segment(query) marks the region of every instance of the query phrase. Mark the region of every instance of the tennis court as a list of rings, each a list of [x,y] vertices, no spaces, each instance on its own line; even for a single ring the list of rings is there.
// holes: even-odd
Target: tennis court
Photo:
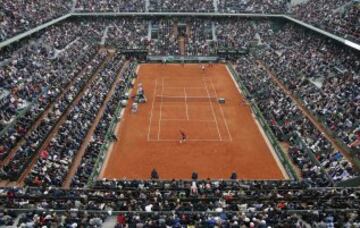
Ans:
[[[180,131],[185,132],[187,137],[187,142],[196,141],[232,141],[232,137],[228,127],[222,106],[218,101],[219,97],[211,78],[206,76],[206,72],[202,72],[200,76],[194,77],[190,75],[186,76],[163,77],[154,81],[154,95],[155,99],[152,99],[152,103],[148,131],[148,141],[166,142],[173,141],[179,141],[180,135]]]
[[[150,172],[154,167],[158,172],[161,179],[189,179],[192,172],[197,172],[200,178],[226,179],[235,171],[240,179],[286,179],[286,174],[267,142],[252,115],[251,110],[244,100],[227,70],[225,65],[219,64],[208,67],[204,72],[198,64],[141,64],[136,84],[142,83],[147,99],[147,103],[139,105],[139,111],[133,114],[130,109],[132,100],[125,111],[124,117],[119,124],[116,133],[119,140],[114,143],[109,152],[100,177],[122,179],[146,179],[150,177]],[[185,143],[179,143],[181,132],[185,132],[187,139]],[[222,104],[218,102],[221,97],[226,101]]]

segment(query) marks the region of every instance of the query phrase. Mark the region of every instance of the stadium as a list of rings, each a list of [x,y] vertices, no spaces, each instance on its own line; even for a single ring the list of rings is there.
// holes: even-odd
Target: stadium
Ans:
[[[27,0],[2,0],[0,8],[0,227],[117,227],[349,227],[360,227],[360,2],[356,0],[120,0]]]

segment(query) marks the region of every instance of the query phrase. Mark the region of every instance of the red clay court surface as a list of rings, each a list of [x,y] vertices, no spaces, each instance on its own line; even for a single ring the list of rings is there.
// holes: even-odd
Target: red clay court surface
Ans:
[[[234,170],[240,179],[286,179],[283,169],[272,153],[252,115],[250,107],[244,103],[243,98],[227,70],[225,65],[219,64],[208,67],[203,72],[199,64],[166,64],[141,64],[136,84],[142,83],[148,100],[146,104],[140,104],[138,112],[132,113],[130,109],[132,101],[128,105],[116,133],[119,140],[113,144],[106,159],[100,178],[119,179],[149,179],[151,170],[156,167],[161,179],[190,179],[192,172],[196,171],[201,179],[209,178],[214,179],[228,179]],[[186,133],[188,140],[184,143],[180,143],[180,130]],[[220,104],[215,100],[220,97],[225,98],[226,104]]]

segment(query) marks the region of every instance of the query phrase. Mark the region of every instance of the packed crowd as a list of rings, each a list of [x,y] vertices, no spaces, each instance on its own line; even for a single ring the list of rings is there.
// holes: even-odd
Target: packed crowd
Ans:
[[[301,211],[296,213],[291,211],[282,211],[276,210],[262,213],[254,212],[218,212],[214,213],[206,212],[158,212],[154,213],[140,212],[119,212],[119,213],[75,211],[64,212],[36,211],[28,211],[21,213],[11,210],[5,210],[0,212],[4,217],[0,218],[0,225],[16,225],[19,227],[25,227],[29,228],[38,227],[92,227],[99,228],[104,226],[109,227],[121,228],[126,227],[229,227],[254,227],[258,228],[275,227],[337,227],[359,227],[359,215],[358,211]],[[14,219],[19,219],[16,224]]]
[[[188,23],[190,29],[190,33],[187,38],[186,48],[186,52],[185,54],[190,56],[203,55],[203,56],[210,55],[216,55],[216,48],[217,48],[213,35],[212,21],[210,20],[197,20],[195,19]]]
[[[77,11],[94,12],[143,12],[147,11],[154,12],[213,12],[217,11],[221,13],[258,13],[281,14],[287,13],[301,20],[356,42],[360,42],[360,21],[359,17],[360,3],[356,0],[334,0],[306,1],[289,8],[289,0],[278,0],[274,1],[264,0],[258,0],[254,1],[246,0],[237,1],[231,0],[216,0],[194,1],[190,0],[182,1],[158,0],[149,0],[148,4],[145,0],[118,1],[112,0],[90,1],[80,0],[76,2],[75,8]],[[28,30],[71,11],[73,1],[69,0],[63,0],[59,2],[35,1],[30,1],[22,4],[12,1],[7,0],[1,5],[2,9],[0,13],[0,41],[5,40],[17,34]]]
[[[50,20],[64,15],[68,13],[71,9],[73,1],[71,0],[62,0],[56,1],[38,0],[16,1],[8,0],[2,0],[0,7],[0,42],[12,37],[18,34],[29,30]]]
[[[214,12],[213,0],[195,1],[191,0],[181,1],[183,2],[168,0],[149,0],[149,3],[145,0],[133,0],[129,1],[123,0],[119,1],[111,0],[105,0],[97,1],[93,0],[89,1],[81,0],[77,2],[75,10],[79,11],[92,12],[143,12],[147,11],[152,12]]]
[[[14,152],[7,162],[2,164],[1,175],[2,179],[17,180],[29,164],[32,158],[36,155],[56,124],[60,119],[63,114],[67,111],[69,106],[73,103],[77,95],[85,85],[88,80],[89,80],[96,69],[105,58],[106,54],[102,53],[98,53],[95,58],[85,64],[93,64],[87,66],[76,79],[72,82],[68,89],[53,102],[48,112],[40,118],[39,123],[22,137],[23,141],[17,141],[11,142],[11,148]]]
[[[354,41],[360,44],[360,2],[356,0],[319,0],[315,1],[307,1],[294,7],[293,8],[291,14],[303,21],[307,22],[311,24]]]
[[[337,0],[305,1],[290,8],[288,0],[278,0],[274,1],[264,0],[258,0],[254,1],[246,0],[237,1],[231,0],[221,0],[215,1],[211,0],[201,1],[195,1],[189,0],[185,1],[155,0],[150,0],[146,10],[146,2],[142,0],[122,1],[104,0],[102,1],[77,1],[77,10],[81,11],[100,12],[106,11],[119,12],[143,12],[147,10],[151,12],[212,12],[217,11],[221,13],[257,13],[280,14],[287,13],[301,20],[356,42],[360,42],[360,20],[359,18],[360,4],[357,0]]]
[[[360,67],[359,55],[355,51],[339,46],[335,43],[322,37],[314,35],[290,25],[286,25],[285,27],[266,40],[267,48],[262,50],[261,58],[271,69],[292,93],[301,100],[304,104],[333,134],[336,138],[349,147],[358,137],[360,129],[360,111],[359,107],[360,85],[359,77]],[[355,146],[348,148],[358,152],[359,146]]]
[[[176,30],[176,22],[173,20],[162,19],[158,20],[151,21],[152,30],[151,39],[148,46],[149,53],[152,55],[180,55],[179,45],[178,40],[179,31]]]
[[[30,107],[22,116],[18,114],[11,123],[6,123],[5,118],[2,118],[0,157],[2,161],[0,168],[1,179],[13,181],[18,179],[34,158],[38,161],[25,182],[29,185],[50,185],[61,186],[82,139],[91,125],[93,119],[113,80],[115,76],[114,72],[120,69],[124,61],[122,56],[118,56],[105,68],[100,71],[100,75],[93,75],[106,59],[109,54],[105,52],[98,52],[93,45],[99,42],[104,35],[107,20],[97,20],[93,22],[87,22],[80,20],[75,22],[66,22],[48,29],[37,39],[41,45],[33,41],[26,43],[11,54],[4,52],[6,57],[2,59],[0,71],[2,72],[1,91],[4,91],[4,97],[16,105],[21,102],[17,101],[21,99],[28,101]],[[117,20],[111,25],[123,27],[121,37],[125,37],[122,42],[117,41],[122,48],[137,48],[140,43],[132,40],[136,35],[145,34],[146,30],[140,27],[133,29],[132,23],[126,23],[122,20]],[[60,127],[58,134],[52,135],[55,125],[65,117],[64,122]],[[91,81],[92,83],[80,101],[75,101],[81,92]],[[118,34],[109,29],[108,38],[112,41]],[[12,110],[4,109],[2,113],[10,116]],[[80,112],[78,111],[94,109],[94,112]],[[139,21],[138,26],[144,26],[145,22]],[[50,146],[45,143],[50,140]],[[39,161],[35,158],[39,154]],[[128,30],[123,30],[127,26]]]
[[[225,19],[216,21],[216,36],[219,49],[236,50],[242,49],[246,49],[250,47],[250,41],[259,41],[260,37],[268,36],[272,35],[269,32],[271,28],[271,23],[262,21],[258,21],[243,19]]]
[[[219,0],[218,3],[218,8],[219,12],[226,13],[269,13],[267,14],[274,13],[279,13],[277,14],[283,13],[287,11],[287,5],[288,1],[286,0],[251,0]]]
[[[121,75],[121,80],[116,87],[113,95],[107,104],[104,113],[93,134],[90,142],[85,151],[85,153],[75,175],[72,179],[71,186],[74,187],[86,187],[92,174],[94,173],[94,169],[96,169],[96,163],[100,155],[101,151],[108,141],[112,140],[112,129],[110,128],[112,121],[118,121],[117,116],[120,113],[117,113],[119,107],[123,108],[120,103],[124,100],[128,99],[127,90],[132,87],[132,79],[134,79],[136,75],[135,71],[137,66],[136,62],[131,62],[130,64]]]
[[[198,225],[207,225],[211,226],[231,224],[236,226],[243,225],[247,227],[264,227],[289,224],[302,223],[301,222],[313,225],[329,222],[334,225],[341,226],[346,224],[355,225],[359,223],[358,209],[360,193],[358,188],[306,188],[307,182],[268,181],[262,182],[218,181],[104,181],[97,182],[93,189],[73,189],[69,190],[54,188],[32,188],[20,189],[16,188],[2,189],[0,193],[0,200],[2,207],[2,213],[7,215],[0,222],[6,220],[9,224],[11,219],[20,214],[19,224],[28,222],[32,228],[35,224],[43,225],[48,223],[61,224],[92,224],[98,228],[108,216],[117,215],[117,226],[122,227],[128,224],[144,224],[163,227],[167,224],[171,226]],[[24,214],[21,210],[29,210],[30,212]]]
[[[182,1],[166,0],[149,0],[149,11],[152,12],[214,12],[214,9],[213,0],[204,0],[200,1],[186,0]]]
[[[51,143],[40,151],[40,157],[26,180],[27,185],[44,186],[61,186],[69,170],[73,160],[80,148],[85,138],[90,127],[91,127],[96,116],[117,75],[118,70],[123,66],[123,55],[118,55],[110,60],[106,67],[101,70],[94,78],[92,78],[89,85],[79,101],[71,107],[71,110],[68,114],[66,119],[61,125],[57,133],[51,138]]]
[[[346,180],[359,175],[353,168],[350,162],[339,152],[334,149],[331,144],[303,114],[296,105],[272,80],[265,70],[258,67],[252,57],[248,56],[238,60],[237,65],[237,69],[241,79],[244,83],[254,101],[258,106],[279,141],[288,143],[290,145],[289,154],[291,158],[301,172],[302,178],[317,181],[319,185],[327,185],[333,182]]]
[[[78,0],[76,4],[76,10],[80,11],[91,12],[144,12],[145,10],[145,1],[143,0],[100,0],[102,1],[94,0]]]
[[[121,19],[117,20],[114,20],[107,25],[103,26],[108,28],[105,45],[113,47],[117,47],[120,49],[146,49],[148,42],[148,26],[147,21],[140,19],[134,19],[130,21],[130,23],[128,19]]]
[[[24,45],[21,49],[14,52],[8,57],[5,52],[1,62],[0,75],[1,80],[0,87],[1,94],[0,103],[3,108],[0,112],[1,119],[0,124],[0,132],[13,122],[19,114],[23,114],[30,113],[23,110],[31,103],[42,103],[45,107],[48,102],[56,96],[59,91],[57,89],[67,83],[67,70],[71,69],[71,64],[78,54],[83,50],[86,45],[85,41],[79,38],[81,26],[77,26],[73,23],[64,23],[59,26],[55,26],[48,29],[40,38],[42,45],[36,44],[32,40],[28,45]],[[60,61],[61,65],[54,63],[55,59]],[[35,115],[39,112],[35,110],[31,110]],[[69,66],[68,69],[62,66]],[[65,37],[63,33],[68,33]]]
[[[2,125],[2,129],[0,137],[2,142],[0,150],[0,159],[3,160],[8,156],[10,152],[19,142],[22,137],[30,135],[31,127],[37,121],[52,102],[58,99],[65,87],[71,84],[73,80],[84,66],[88,63],[90,59],[95,53],[95,49],[85,43],[84,41],[78,40],[65,50],[59,51],[56,58],[48,56],[51,51],[45,49],[46,44],[39,47],[31,45],[20,52],[16,53],[9,59],[3,62],[4,64],[0,69],[2,79],[0,89],[12,92],[7,94],[8,98],[15,106],[22,100],[26,100],[30,107],[25,111],[18,114],[14,115],[12,121]],[[5,113],[9,110],[4,109]]]
[[[24,43],[12,52],[5,50],[0,66],[1,78],[0,91],[7,91],[5,98],[11,102],[10,107],[14,107],[25,100],[29,108],[12,116],[12,121],[2,122],[0,136],[2,144],[0,146],[1,175],[16,179],[26,166],[38,147],[46,138],[51,129],[93,72],[105,56],[101,54],[96,55],[97,49],[83,37],[92,32],[92,26],[85,31],[82,26],[71,23],[65,23],[50,28],[38,37]],[[12,114],[7,108],[2,113]]]
[[[338,139],[349,149],[355,152],[359,151],[359,146],[352,146],[353,142],[360,139],[360,129],[359,120],[360,116],[359,95],[359,76],[360,63],[357,52],[341,46],[330,40],[290,24],[283,26],[274,22],[263,21],[229,20],[217,21],[216,27],[217,35],[217,44],[219,49],[229,49],[250,48],[258,45],[262,48],[257,49],[257,58],[261,59],[278,77],[305,105],[328,129]]]
[[[152,28],[151,40],[148,46],[149,53],[152,55],[181,55],[196,56],[201,55],[203,56],[216,54],[217,44],[214,40],[213,33],[213,21],[206,19],[194,19],[188,20],[184,19],[180,20],[176,20],[163,19],[151,22]]]
[[[89,1],[79,0],[76,5],[76,10],[80,11],[97,12],[142,12],[146,11],[153,12],[200,12],[198,13],[214,12],[217,10],[222,13],[283,13],[287,11],[287,0],[278,0],[274,1],[264,0],[255,0],[257,1],[245,0],[238,1],[232,0],[205,0],[199,1],[187,0],[183,1],[165,0],[149,0],[148,6],[146,0],[135,0],[127,1],[123,0],[119,1],[110,0],[94,1],[95,0]]]

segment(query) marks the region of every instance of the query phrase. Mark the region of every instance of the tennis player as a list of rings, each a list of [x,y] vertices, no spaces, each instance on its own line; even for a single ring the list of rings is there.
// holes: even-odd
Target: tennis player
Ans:
[[[186,134],[182,131],[180,130],[179,130],[181,137],[179,142],[181,143],[186,142],[187,138]]]

